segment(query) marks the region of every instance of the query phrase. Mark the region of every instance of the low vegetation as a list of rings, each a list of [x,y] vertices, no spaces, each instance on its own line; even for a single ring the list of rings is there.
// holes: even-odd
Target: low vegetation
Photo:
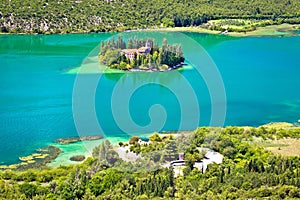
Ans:
[[[109,141],[105,141],[93,151],[93,157],[86,160],[82,164],[52,169],[16,171],[8,170],[0,172],[0,199],[150,199],[249,199],[253,198],[258,199],[262,198],[277,199],[300,199],[300,156],[284,156],[273,153],[255,142],[255,137],[264,140],[274,140],[288,138],[295,140],[300,139],[300,128],[292,127],[287,129],[239,127],[213,128],[203,127],[189,133],[173,136],[169,134],[165,136],[157,134],[151,135],[149,143],[142,143],[137,136],[130,139],[131,150],[141,154],[143,158],[132,163],[122,161]],[[209,148],[222,154],[224,158],[221,164],[210,164],[204,174],[193,167],[193,163],[201,158],[202,154],[198,151],[199,147]],[[159,160],[163,163],[177,158],[178,152],[184,152],[186,163],[183,175],[175,178],[173,173],[173,169],[150,165],[154,159]],[[121,146],[127,146],[124,142]]]

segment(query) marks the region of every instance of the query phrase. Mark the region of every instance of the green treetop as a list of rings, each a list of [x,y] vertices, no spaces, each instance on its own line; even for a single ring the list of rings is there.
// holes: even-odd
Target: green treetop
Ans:
[[[154,39],[144,39],[140,40],[136,37],[128,39],[128,44],[123,40],[122,36],[118,36],[117,40],[113,37],[106,42],[101,42],[101,51],[99,54],[99,62],[106,65],[111,68],[123,70],[128,70],[132,69],[141,70],[164,71],[181,67],[184,61],[183,53],[181,45],[176,44],[170,45],[168,44],[166,39],[164,38],[162,43],[162,47],[160,48]]]

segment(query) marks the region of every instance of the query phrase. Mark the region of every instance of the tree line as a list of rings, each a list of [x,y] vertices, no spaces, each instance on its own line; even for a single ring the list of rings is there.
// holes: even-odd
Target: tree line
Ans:
[[[162,1],[148,0],[117,0],[113,1],[103,0],[92,0],[88,1],[68,0],[51,1],[45,0],[26,0],[22,1],[14,0],[4,0],[0,2],[0,31],[7,33],[62,33],[85,32],[97,32],[120,31],[145,28],[198,26],[206,22],[211,19],[255,19],[259,20],[268,19],[282,23],[300,23],[300,2],[297,0],[285,0],[281,1],[275,0],[262,1],[258,0],[249,1],[247,0],[231,1],[221,0],[197,0],[191,1],[169,0]]]
[[[150,70],[165,70],[179,67],[184,62],[184,58],[182,49],[181,45],[177,44],[170,45],[167,43],[167,39],[164,38],[162,42],[162,47],[158,46],[154,39],[139,39],[136,37],[128,39],[128,43],[127,45],[120,34],[117,39],[113,37],[106,42],[102,41],[99,56],[99,61],[104,64],[113,69],[127,70],[131,69]],[[126,54],[121,50],[136,50],[144,46],[148,42],[150,46],[150,50],[147,54],[143,53],[134,52],[134,57],[130,58],[124,54]]]
[[[228,127],[224,128],[215,128],[203,127],[187,134],[181,134],[176,137],[169,135],[161,136],[156,133],[151,136],[149,144],[139,144],[139,137],[133,137],[126,143],[120,143],[121,146],[132,145],[132,150],[142,155],[143,159],[133,163],[122,161],[118,156],[112,144],[107,140],[102,142],[99,147],[93,149],[93,157],[89,158],[82,164],[52,169],[47,168],[39,170],[35,169],[20,171],[7,170],[0,172],[0,199],[132,199],[249,199],[253,198],[288,199],[300,199],[300,156],[294,156],[286,157],[275,154],[258,145],[252,143],[253,137],[273,139],[283,137],[300,138],[300,128],[288,129],[254,128]],[[208,169],[203,173],[193,167],[193,163],[201,159],[202,155],[198,147],[206,147],[219,152],[224,155],[223,161],[220,165],[214,164],[208,165]],[[154,160],[171,160],[176,159],[178,152],[184,152],[186,164],[183,170],[183,175],[175,178],[173,169],[152,166]],[[161,151],[160,155],[154,154]],[[175,157],[167,157],[171,154]]]

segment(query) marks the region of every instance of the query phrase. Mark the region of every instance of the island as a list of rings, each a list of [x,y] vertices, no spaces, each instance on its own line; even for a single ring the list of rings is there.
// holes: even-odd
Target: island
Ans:
[[[127,44],[123,39],[121,35],[119,35],[116,41],[114,37],[106,42],[102,41],[101,44],[101,50],[98,56],[99,62],[107,66],[112,69],[126,70],[133,71],[146,71],[151,72],[158,71],[167,71],[177,69],[183,66],[185,59],[183,55],[182,46],[178,44],[169,45],[165,37],[162,42],[162,48],[157,44],[154,39],[138,39],[137,37],[129,38]]]
[[[60,138],[55,140],[54,142],[56,143],[63,144],[61,145],[67,144],[74,143],[82,141],[89,141],[102,139],[104,137],[101,135],[98,135],[94,136],[88,136],[74,137]]]
[[[79,162],[85,160],[85,156],[83,155],[77,155],[70,157],[71,162],[72,161]]]

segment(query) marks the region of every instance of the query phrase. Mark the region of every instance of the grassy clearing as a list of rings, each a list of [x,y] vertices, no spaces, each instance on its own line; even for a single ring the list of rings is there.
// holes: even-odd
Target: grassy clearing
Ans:
[[[300,154],[300,140],[298,139],[294,139],[289,138],[285,139],[275,140],[273,143],[273,145],[280,145],[278,146],[271,146],[265,148],[277,154],[280,154],[286,156],[299,156]]]
[[[283,129],[291,128],[295,127],[295,125],[291,123],[285,122],[273,122],[269,123],[261,126],[267,128]]]
[[[224,32],[224,34],[231,36],[245,37],[250,36],[284,36],[299,35],[296,30],[299,30],[300,26],[299,24],[294,25],[290,24],[271,25],[262,27],[259,27],[262,25],[257,22],[258,23],[254,23],[248,20],[244,20],[242,24],[242,22],[238,22],[235,24],[230,24],[225,21],[217,20],[211,20],[208,27],[213,25],[211,24],[213,24],[217,26],[222,29],[227,30],[229,29],[240,30],[246,29],[252,26],[258,27],[256,28],[257,29],[252,31],[238,32]],[[175,27],[173,28],[148,29],[145,31],[167,31],[172,32],[170,31],[179,32],[194,32],[212,34],[222,34],[222,31],[218,30],[211,30],[207,28],[203,27]]]
[[[296,32],[300,27],[300,25],[282,24],[280,25],[274,25],[263,27],[259,27],[255,30],[250,32],[241,33],[233,32],[228,33],[228,35],[235,36],[274,36],[287,35],[285,36],[292,35],[300,35]]]
[[[259,138],[255,138],[253,142],[255,144],[263,147],[268,150],[272,151],[273,153],[285,156],[299,156],[300,154],[300,141],[299,139],[287,138],[275,140],[263,140]]]

